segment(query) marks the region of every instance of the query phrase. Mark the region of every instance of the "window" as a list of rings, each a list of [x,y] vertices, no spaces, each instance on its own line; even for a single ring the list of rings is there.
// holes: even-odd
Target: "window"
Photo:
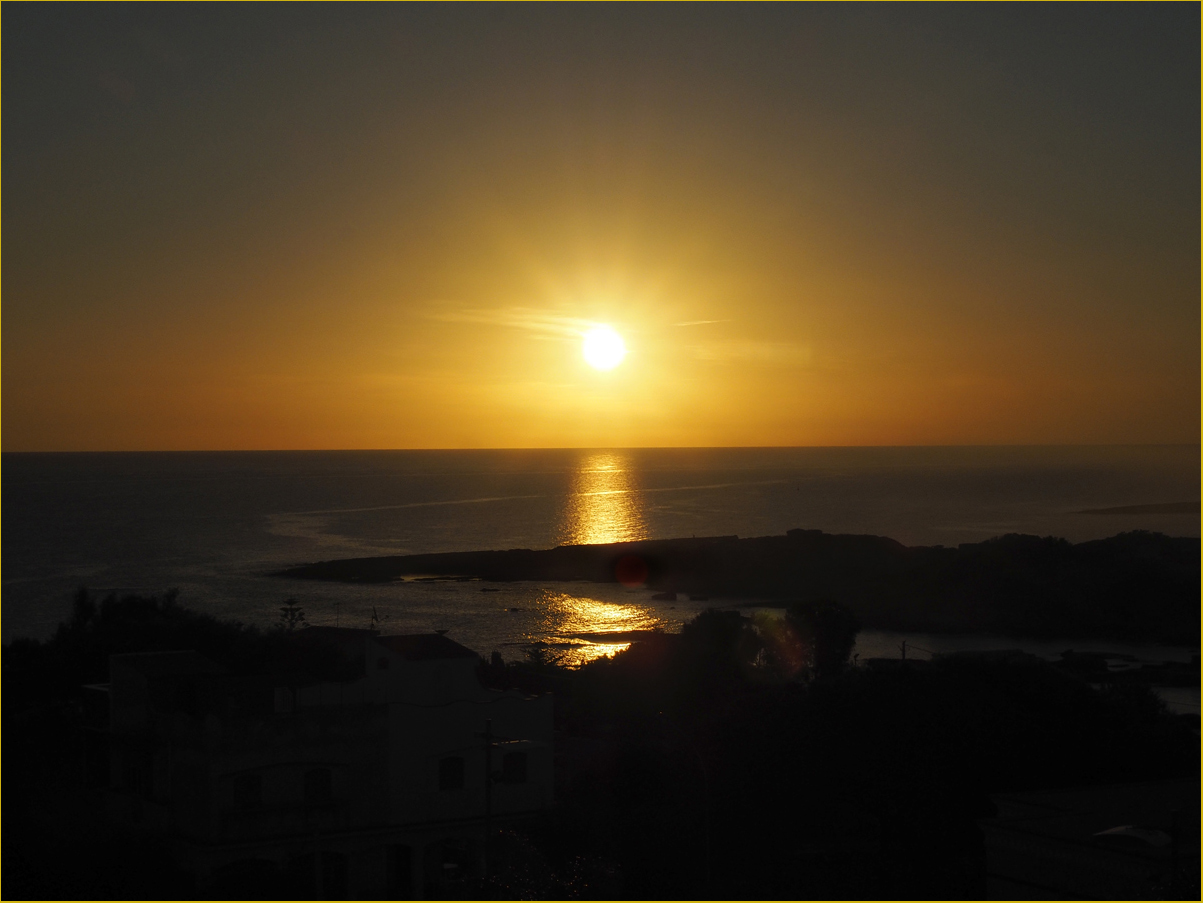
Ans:
[[[462,789],[464,785],[464,761],[462,757],[455,756],[441,758],[439,765],[439,790],[446,790]]]
[[[304,776],[304,799],[306,803],[315,804],[322,804],[329,803],[332,799],[332,774],[329,768],[319,768],[307,771]]]
[[[233,781],[233,799],[235,808],[242,809],[257,808],[262,806],[262,776],[258,774],[243,774],[235,777]]]
[[[506,752],[502,760],[502,782],[507,783],[527,783],[527,752]]]
[[[412,899],[414,894],[413,879],[413,852],[411,846],[395,844],[387,846],[387,883],[386,888],[389,900],[402,900]]]

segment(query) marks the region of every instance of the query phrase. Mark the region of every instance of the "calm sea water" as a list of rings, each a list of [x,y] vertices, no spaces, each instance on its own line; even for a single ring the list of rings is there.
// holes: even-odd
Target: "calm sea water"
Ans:
[[[654,602],[649,591],[593,584],[407,582],[399,585],[363,586],[283,581],[265,574],[295,563],[343,557],[456,550],[550,547],[560,543],[712,535],[769,536],[796,527],[890,536],[906,544],[958,544],[1012,532],[1062,536],[1076,542],[1137,528],[1199,537],[1198,515],[1089,515],[1080,510],[1200,499],[1200,449],[1198,445],[1143,447],[1001,447],[46,454],[3,454],[3,639],[47,636],[68,612],[74,589],[156,592],[177,587],[184,605],[255,624],[272,623],[284,598],[296,597],[311,623],[368,626],[374,613],[389,633],[440,629],[481,653],[495,648],[511,659],[530,641],[551,642],[579,661],[621,647],[601,634],[646,627],[676,628],[705,605]],[[865,635],[865,649],[895,645],[890,634]]]

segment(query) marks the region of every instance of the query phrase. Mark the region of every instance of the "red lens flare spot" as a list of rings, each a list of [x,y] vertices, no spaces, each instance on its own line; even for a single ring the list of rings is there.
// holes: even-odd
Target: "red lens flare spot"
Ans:
[[[621,557],[615,564],[615,575],[618,581],[627,587],[637,587],[645,584],[648,576],[648,565],[639,555],[628,554]]]

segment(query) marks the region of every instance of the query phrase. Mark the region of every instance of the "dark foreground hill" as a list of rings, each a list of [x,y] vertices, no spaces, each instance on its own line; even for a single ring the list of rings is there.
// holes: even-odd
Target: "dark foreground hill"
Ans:
[[[741,539],[735,536],[567,546],[544,550],[520,549],[347,559],[307,564],[277,573],[280,577],[358,582],[387,582],[420,575],[484,579],[494,581],[535,580],[621,582],[696,596],[784,601],[829,599],[848,605],[868,628],[968,632],[997,632],[1039,636],[1089,636],[1129,641],[1195,644],[1199,635],[1200,539],[1137,531],[1075,545],[1058,538],[1013,534],[957,547],[907,547],[889,538],[865,535],[834,535],[815,530],[790,530],[786,535]]]

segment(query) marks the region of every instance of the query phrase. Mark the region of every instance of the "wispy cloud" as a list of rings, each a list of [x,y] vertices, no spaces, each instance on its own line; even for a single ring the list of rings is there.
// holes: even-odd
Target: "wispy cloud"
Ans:
[[[427,315],[432,319],[448,322],[468,323],[499,326],[526,331],[539,338],[577,338],[598,324],[594,321],[560,315],[549,311],[520,307],[512,307],[492,310],[465,309],[432,313]]]
[[[729,319],[714,319],[689,321],[673,324],[674,326],[681,327],[685,327],[712,324],[719,323],[732,322],[732,320],[728,318]]]

